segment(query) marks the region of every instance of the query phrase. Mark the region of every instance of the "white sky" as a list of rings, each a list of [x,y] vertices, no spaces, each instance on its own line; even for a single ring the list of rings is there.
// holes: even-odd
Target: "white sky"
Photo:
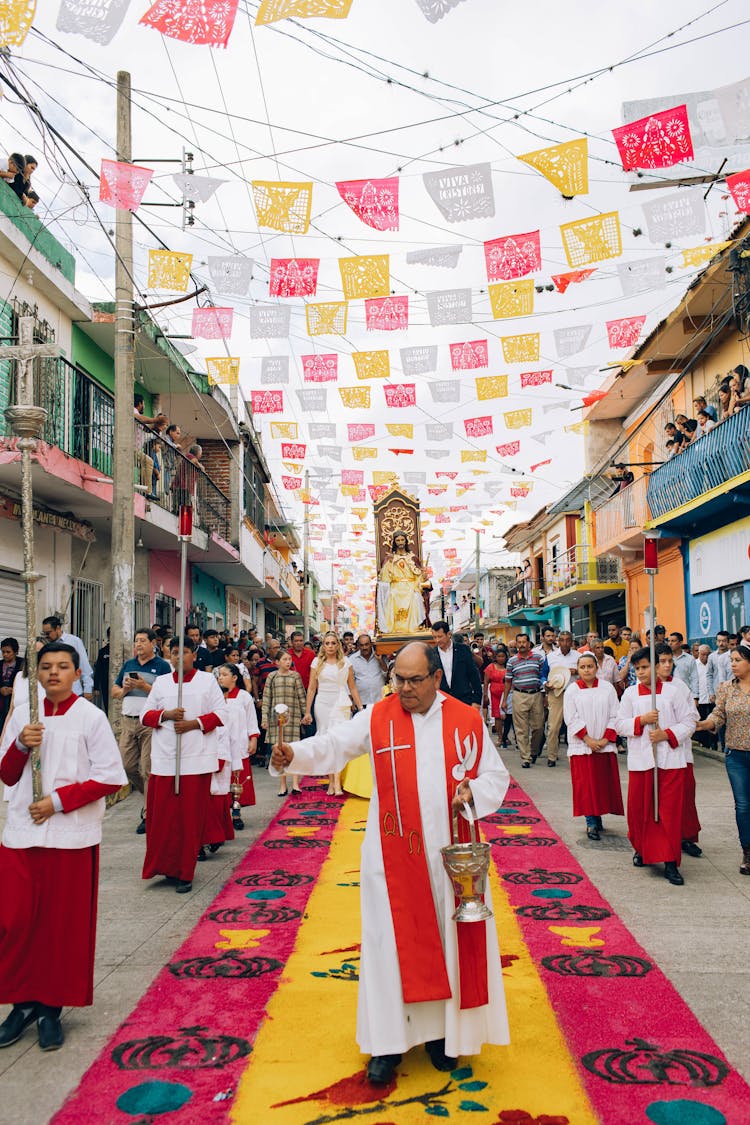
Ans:
[[[107,48],[54,30],[58,1],[40,3],[34,27],[81,61],[71,60],[33,32],[13,55],[13,68],[46,117],[93,167],[114,153],[115,91],[97,76],[128,69],[134,86],[134,158],[181,157],[183,145],[195,153],[194,170],[228,180],[209,203],[197,206],[195,227],[182,232],[179,209],[143,208],[144,218],[171,248],[194,253],[194,275],[208,281],[207,255],[241,253],[256,261],[250,299],[215,297],[215,304],[235,306],[234,328],[227,352],[242,358],[241,381],[246,394],[258,384],[263,355],[291,355],[284,419],[298,421],[303,442],[307,430],[294,389],[303,386],[299,355],[314,352],[339,352],[339,387],[357,384],[350,351],[389,348],[392,383],[417,383],[417,409],[385,411],[381,380],[371,380],[372,411],[342,410],[336,385],[327,383],[329,412],[313,420],[336,422],[342,462],[321,459],[310,441],[305,468],[353,468],[386,470],[438,472],[452,470],[475,487],[459,498],[452,484],[444,497],[422,496],[423,505],[470,505],[425,533],[424,547],[439,578],[445,570],[442,548],[455,547],[467,559],[480,518],[491,520],[483,540],[483,562],[500,565],[504,556],[491,537],[560,495],[582,475],[581,437],[563,430],[580,419],[581,389],[520,388],[518,374],[530,368],[554,368],[554,384],[566,383],[565,367],[599,367],[628,353],[608,351],[605,320],[647,313],[644,335],[675,305],[693,272],[682,270],[676,241],[667,260],[674,269],[662,290],[623,298],[616,263],[652,256],[664,248],[629,233],[644,226],[641,205],[658,192],[629,193],[610,131],[622,122],[622,102],[708,89],[747,78],[748,26],[737,26],[748,18],[745,3],[636,2],[512,5],[490,0],[465,0],[435,25],[428,23],[414,0],[354,0],[349,19],[299,21],[254,28],[255,0],[242,0],[227,51],[182,44],[138,24],[147,0],[132,0],[122,28]],[[410,326],[407,332],[366,332],[363,302],[350,303],[347,338],[307,337],[303,300],[293,299],[290,340],[252,341],[247,314],[251,301],[268,301],[268,263],[272,257],[320,257],[316,301],[341,299],[339,256],[388,252],[393,292],[410,297]],[[623,229],[623,257],[600,265],[593,277],[566,292],[537,295],[532,318],[493,321],[486,292],[483,240],[540,228],[543,268],[534,283],[548,285],[552,274],[569,270],[558,229],[561,223],[617,209]],[[115,212],[97,201],[98,183],[73,156],[69,164],[95,201],[88,204],[32,118],[9,97],[0,103],[6,147],[39,152],[42,162],[35,182],[46,206],[37,213],[78,257],[78,286],[91,300],[112,299],[114,256],[93,211],[111,228]],[[446,224],[423,188],[422,173],[477,162],[492,163],[496,217]],[[292,237],[257,228],[249,180],[314,180],[313,222],[308,235]],[[515,159],[516,155],[588,134],[590,193],[566,203],[552,184]],[[334,181],[388,176],[400,174],[400,230],[384,233],[367,228],[341,201]],[[428,380],[452,377],[448,342],[488,339],[489,370],[463,372],[461,404],[433,403]],[[431,329],[424,295],[428,290],[471,287],[474,323]],[[521,438],[513,469],[535,483],[530,498],[507,510],[511,476],[500,473],[495,444]],[[508,366],[503,361],[500,336],[541,331],[540,363]],[[455,271],[405,264],[407,250],[452,244],[465,247]],[[437,375],[403,377],[398,348],[438,343]],[[354,461],[346,442],[346,422],[375,421],[378,460]],[[553,328],[593,324],[587,348],[564,361],[555,355]],[[453,420],[456,436],[443,460],[427,460],[424,424]],[[706,236],[720,240],[736,218],[715,187],[706,207]],[[474,375],[509,374],[509,398],[477,403]],[[177,199],[173,165],[157,165],[147,200]],[[466,442],[463,419],[491,413],[495,420],[493,437]],[[315,508],[314,522],[352,524],[350,499],[340,498],[341,513],[327,503]],[[156,243],[136,224],[136,277],[145,289],[148,252]],[[191,303],[157,314],[167,331],[189,332]],[[265,418],[257,420],[276,481],[283,472],[279,447]],[[505,431],[501,412],[532,406],[533,430]],[[414,442],[386,435],[385,421],[414,423]],[[487,464],[460,464],[460,449],[488,449]],[[355,604],[373,589],[364,558],[352,568],[363,582]],[[641,54],[650,54],[581,83],[575,78]],[[279,487],[288,512],[301,521],[301,505]],[[347,531],[340,545],[354,550],[370,546]],[[414,446],[414,456],[393,456],[387,448]],[[499,499],[487,497],[484,481],[501,485]],[[216,344],[199,341],[199,355],[217,354]],[[606,376],[595,373],[584,389],[599,387]],[[331,563],[316,564],[326,587]],[[549,458],[553,462],[530,475],[530,465]],[[529,435],[552,430],[541,443]],[[327,549],[327,531],[314,548]]]

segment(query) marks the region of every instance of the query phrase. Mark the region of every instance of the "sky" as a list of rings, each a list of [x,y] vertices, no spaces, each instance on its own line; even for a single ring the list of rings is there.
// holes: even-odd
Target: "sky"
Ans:
[[[66,150],[7,89],[0,110],[7,147],[40,152],[38,216],[78,258],[77,287],[92,301],[113,297],[112,207],[98,201],[100,160],[114,158],[116,71],[130,71],[133,89],[133,158],[155,170],[135,227],[135,273],[139,294],[155,302],[170,295],[147,286],[148,252],[160,245],[193,255],[193,277],[208,285],[214,305],[234,308],[233,334],[223,345],[198,339],[189,360],[202,369],[205,357],[223,353],[240,359],[240,382],[246,397],[259,388],[263,357],[289,356],[289,383],[281,386],[284,412],[255,418],[284,509],[301,527],[304,506],[281,480],[311,471],[313,546],[323,587],[335,559],[343,598],[362,608],[373,590],[371,501],[335,493],[342,470],[362,470],[366,487],[374,472],[424,473],[424,484],[406,484],[426,508],[423,548],[438,579],[473,553],[476,527],[482,529],[482,565],[505,565],[501,532],[562,495],[583,473],[582,402],[609,377],[608,365],[632,353],[609,345],[606,321],[645,315],[641,339],[674,307],[696,270],[683,267],[681,250],[723,239],[738,218],[722,184],[714,188],[702,208],[704,231],[665,242],[651,241],[642,206],[674,190],[629,191],[634,177],[623,170],[611,131],[623,124],[623,104],[648,99],[676,107],[688,94],[746,80],[750,21],[740,0],[712,4],[661,2],[509,5],[492,0],[464,0],[431,24],[416,0],[353,0],[347,19],[294,19],[256,27],[257,0],[241,0],[226,50],[179,42],[137,22],[150,7],[146,0],[132,0],[109,46],[56,30],[59,1],[40,3],[31,33],[0,66],[72,148]],[[408,329],[367,330],[363,300],[350,300],[345,334],[309,337],[305,305],[343,299],[339,258],[388,254],[390,293],[408,299]],[[542,267],[533,271],[534,309],[530,315],[496,320],[490,307],[484,241],[538,230]],[[623,254],[591,265],[594,274],[559,293],[550,279],[569,270],[559,225],[612,212],[619,213]],[[491,165],[494,214],[448,222],[428,194],[423,175],[476,164]],[[253,180],[313,182],[311,220],[307,233],[293,235],[259,227],[251,188]],[[364,224],[340,197],[336,182],[399,177],[399,229],[377,231]],[[517,156],[586,137],[590,190],[571,199]],[[182,209],[150,206],[181,199],[171,175],[180,171],[183,149],[194,153],[194,173],[223,180],[209,202],[196,204],[194,226],[182,230]],[[317,291],[312,297],[269,297],[271,259],[319,259]],[[326,411],[305,411],[296,392],[304,387],[302,355],[337,355],[338,384],[328,383]],[[247,297],[223,297],[212,282],[207,258],[228,255],[253,259],[253,279]],[[449,325],[430,324],[426,294],[448,289],[471,289],[471,321]],[[289,339],[251,339],[250,312],[258,304],[279,304],[291,308]],[[663,255],[659,284],[635,295],[625,294],[619,266]],[[388,349],[390,378],[359,381],[350,353]],[[290,469],[270,424],[295,421],[307,456]],[[539,332],[539,360],[507,363],[500,338]],[[453,371],[450,344],[486,340],[486,368]],[[437,346],[436,372],[409,376],[402,371],[401,348]],[[167,333],[190,333],[193,301],[154,314]],[[407,253],[449,246],[455,250],[455,267],[408,263]],[[347,438],[347,423],[374,423],[376,436],[358,443],[376,454],[359,460]],[[566,357],[554,332],[581,325],[590,328],[583,349]],[[507,375],[507,397],[480,401],[475,378]],[[415,406],[387,408],[384,386],[415,385]],[[371,409],[344,409],[338,388],[370,387]],[[721,145],[699,153],[693,171],[715,171]],[[459,402],[437,401],[434,383],[459,382]],[[465,422],[490,416],[493,433],[469,438]],[[509,430],[505,413],[531,409],[531,425]],[[310,438],[309,422],[335,424],[335,438]],[[552,370],[551,382],[521,386],[522,373]],[[413,425],[413,437],[387,433],[388,423]],[[454,436],[436,442],[436,425],[451,423]],[[520,441],[518,455],[502,456],[496,447]]]

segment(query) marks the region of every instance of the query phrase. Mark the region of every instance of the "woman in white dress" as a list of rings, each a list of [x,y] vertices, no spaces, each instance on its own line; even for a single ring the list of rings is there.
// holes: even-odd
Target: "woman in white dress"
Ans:
[[[346,660],[341,642],[335,632],[329,630],[324,636],[317,658],[311,667],[307,698],[307,712],[301,723],[305,726],[312,724],[313,699],[317,733],[324,733],[334,726],[350,719],[352,702],[358,711],[362,709],[362,703],[356,685],[352,668]],[[329,775],[328,795],[343,796],[340,773]]]

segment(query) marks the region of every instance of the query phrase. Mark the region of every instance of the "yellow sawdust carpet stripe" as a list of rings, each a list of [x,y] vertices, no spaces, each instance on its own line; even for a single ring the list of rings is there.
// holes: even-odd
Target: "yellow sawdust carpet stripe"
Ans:
[[[495,1116],[505,1109],[522,1109],[533,1115],[565,1115],[573,1125],[598,1125],[559,1028],[541,980],[523,942],[518,924],[493,866],[491,877],[492,895],[504,959],[510,962],[504,970],[512,1042],[508,1047],[485,1047],[480,1056],[461,1060],[459,1066],[472,1068],[467,1080],[436,1072],[420,1047],[410,1051],[398,1068],[398,1085],[376,1111],[371,1089],[351,1082],[367,1063],[354,1042],[357,982],[352,978],[359,965],[359,886],[359,857],[368,805],[363,800],[349,799],[344,807],[328,856],[313,892],[282,982],[272,999],[239,1087],[230,1118],[235,1125],[304,1125],[342,1120],[386,1121],[391,1125],[425,1125],[431,1114],[467,1121],[496,1120],[477,1111],[477,1102]],[[273,954],[261,941],[259,952]]]

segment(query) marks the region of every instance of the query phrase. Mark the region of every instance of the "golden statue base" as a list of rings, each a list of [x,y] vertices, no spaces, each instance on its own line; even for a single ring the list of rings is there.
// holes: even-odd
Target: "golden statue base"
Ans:
[[[374,648],[378,656],[389,656],[396,652],[406,644],[417,641],[429,644],[435,644],[431,629],[423,629],[409,634],[388,634],[384,633],[376,634],[374,641]]]

